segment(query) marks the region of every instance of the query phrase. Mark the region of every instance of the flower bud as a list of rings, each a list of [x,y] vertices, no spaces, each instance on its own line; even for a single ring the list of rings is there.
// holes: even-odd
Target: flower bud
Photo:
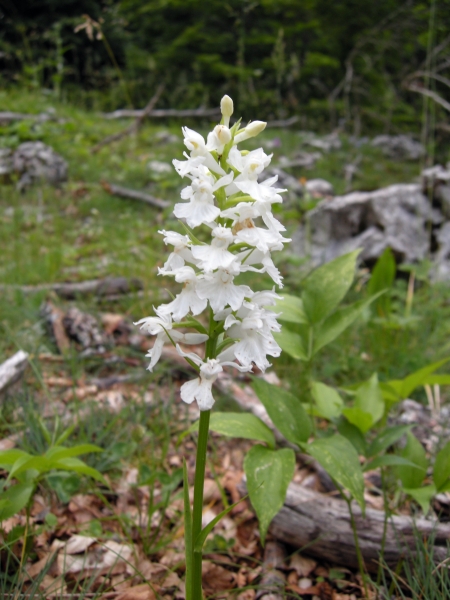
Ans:
[[[223,115],[223,122],[228,128],[229,124],[230,118],[233,113],[234,108],[233,101],[228,95],[225,95],[221,100],[220,106],[222,115]]]
[[[224,145],[230,142],[231,138],[231,134],[229,129],[227,126],[223,125],[217,125],[214,129],[214,131],[220,143]]]
[[[257,135],[263,131],[268,123],[261,121],[254,121],[248,124],[246,128],[236,135],[234,139],[235,144],[246,140]]]

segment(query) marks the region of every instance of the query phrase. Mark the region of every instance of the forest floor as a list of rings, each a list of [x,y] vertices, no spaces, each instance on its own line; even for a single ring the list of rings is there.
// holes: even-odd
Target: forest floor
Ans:
[[[2,398],[0,449],[20,448],[39,455],[48,448],[47,432],[54,439],[68,428],[72,429],[65,445],[97,444],[104,452],[82,456],[86,463],[103,474],[108,485],[101,485],[77,474],[53,473],[40,483],[27,519],[24,511],[2,522],[0,589],[4,597],[142,600],[184,598],[183,575],[182,460],[185,456],[192,483],[195,443],[193,435],[182,435],[197,417],[196,410],[180,402],[179,387],[191,374],[167,352],[153,374],[147,371],[145,353],[152,344],[132,323],[153,313],[151,308],[167,300],[169,282],[157,278],[157,267],[165,263],[166,249],[157,230],[178,228],[171,211],[183,184],[170,163],[183,155],[181,124],[197,129],[196,121],[163,123],[147,121],[139,132],[92,153],[90,149],[107,136],[125,129],[129,120],[111,121],[96,113],[52,101],[42,95],[16,91],[0,93],[1,109],[34,114],[54,108],[55,119],[40,123],[31,119],[0,126],[0,147],[15,148],[20,142],[38,140],[53,147],[69,164],[69,179],[59,187],[37,184],[19,194],[12,179],[0,187],[0,328],[0,364],[21,348],[29,353],[29,364],[21,381]],[[449,353],[450,307],[439,288],[419,279],[413,306],[420,325],[381,329],[367,321],[359,323],[331,345],[318,369],[321,380],[333,383],[360,381],[376,370],[382,377],[400,377]],[[214,530],[205,547],[204,587],[207,597],[249,600],[263,596],[267,568],[259,539],[258,524],[248,500],[243,500]],[[345,166],[359,159],[351,189],[370,190],[391,184],[416,181],[420,173],[419,162],[387,160],[379,149],[341,137],[341,147],[323,153],[311,169],[293,167],[285,169],[299,181],[321,177],[332,183],[338,195],[346,190]],[[279,571],[278,597],[349,600],[364,596],[361,576],[350,569],[308,557],[307,549],[285,548]],[[243,459],[252,442],[211,435],[205,492],[205,523],[239,495]],[[267,129],[258,141],[272,153],[275,166],[301,151],[315,151],[305,143],[309,136],[294,129]],[[61,297],[49,284],[112,278],[138,281],[134,289]],[[165,210],[108,194],[105,184],[120,185],[170,202]],[[276,263],[286,278],[286,290],[295,295],[299,288],[302,260],[285,252]],[[273,370],[290,389],[301,389],[303,375],[293,360],[285,356],[275,360]],[[293,231],[310,205],[298,198],[288,202],[282,217],[289,231]],[[320,482],[313,470],[299,458],[295,478],[320,491]],[[392,292],[393,311],[404,311],[407,280],[400,278]],[[216,405],[223,410],[241,410],[232,395],[220,393]],[[353,295],[363,291],[368,272],[360,272]],[[68,323],[86,335],[70,335]],[[205,134],[209,128],[203,122],[199,130]],[[368,586],[374,598],[376,586]]]

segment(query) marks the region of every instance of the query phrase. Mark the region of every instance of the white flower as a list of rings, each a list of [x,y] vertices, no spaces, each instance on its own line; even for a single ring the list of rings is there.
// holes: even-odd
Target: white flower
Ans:
[[[263,273],[266,272],[279,287],[283,288],[282,278],[279,271],[273,263],[270,252],[265,253],[256,249],[250,253],[247,251],[240,252],[241,266],[241,272],[250,271]],[[263,264],[262,269],[257,269],[252,266],[256,264]],[[281,247],[275,249],[282,249],[282,244]]]
[[[202,343],[208,339],[208,335],[196,333],[183,333],[178,330],[173,329],[172,319],[170,314],[164,314],[158,309],[154,309],[158,317],[150,317],[144,318],[133,324],[142,326],[140,328],[151,335],[157,335],[153,346],[145,356],[151,358],[151,362],[147,368],[151,373],[161,356],[162,350],[165,343],[169,341],[168,330],[172,339],[176,342],[181,342],[188,345],[194,345]]]
[[[242,174],[234,181],[249,180],[257,181],[258,175],[269,165],[273,155],[267,156],[261,147],[243,156],[236,146],[234,146],[230,151],[227,162]]]
[[[231,229],[217,225],[212,231],[213,240],[211,245],[195,246],[191,249],[194,258],[199,261],[199,266],[206,272],[210,272],[218,268],[226,268],[230,266],[232,262],[236,260],[236,256],[227,250],[234,237]]]
[[[207,147],[202,135],[184,126],[182,129],[184,136],[184,142],[186,146],[191,153],[191,158],[203,157],[205,166],[215,173],[221,175],[225,175],[225,172],[213,157]]]
[[[215,178],[205,166],[201,165],[192,171],[193,175],[192,184],[183,189],[181,193],[182,199],[189,200],[189,203],[180,203],[175,205],[174,210],[174,215],[178,218],[185,218],[187,223],[191,227],[195,227],[201,224],[213,222],[220,215],[220,210],[214,203],[214,192],[231,182],[233,178],[233,174],[231,173],[215,181]]]
[[[197,287],[200,282],[193,268],[188,266],[184,266],[173,272],[175,279],[178,283],[183,283],[184,287],[181,293],[177,295],[175,299],[168,304],[162,305],[159,308],[160,313],[165,315],[172,314],[175,321],[179,321],[187,315],[191,311],[193,315],[199,315],[206,307],[207,301],[198,296]]]
[[[234,109],[233,100],[226,94],[221,100],[220,106],[223,117],[223,121],[225,126],[229,127],[230,118],[233,113]]]
[[[202,280],[198,282],[197,291],[199,297],[208,300],[214,313],[223,310],[228,304],[233,310],[237,310],[241,307],[245,297],[250,298],[253,294],[252,290],[246,285],[234,285],[233,281],[235,276],[240,273],[239,264],[235,261],[226,269],[220,268],[213,273],[207,273]]]
[[[223,153],[224,147],[227,144],[231,141],[231,133],[227,125],[217,125],[212,132],[208,134],[206,147],[208,151],[216,151],[219,156]]]
[[[258,121],[254,121],[249,123],[245,129],[241,131],[235,136],[234,143],[237,144],[248,139],[257,135],[262,132],[265,128],[267,124],[266,122]]]
[[[241,363],[244,366],[250,366],[254,362],[261,371],[265,371],[270,365],[266,357],[268,355],[275,357],[280,355],[281,349],[273,337],[272,331],[280,331],[280,326],[276,320],[276,316],[273,312],[262,309],[244,307],[238,314],[243,316],[240,320],[232,315],[228,316],[224,324],[228,336],[234,339],[238,339],[240,341],[232,347],[234,355]]]
[[[169,256],[163,268],[158,269],[159,274],[166,274],[171,271],[174,271],[184,266],[186,261],[191,262],[195,262],[192,255],[190,247],[192,243],[187,235],[182,235],[176,232],[162,230],[157,233],[164,235],[164,244],[169,244],[174,246],[174,250]]]
[[[217,379],[218,375],[222,372],[225,365],[232,366],[241,371],[246,371],[251,370],[246,366],[240,366],[233,362],[222,361],[220,355],[215,359],[208,359],[204,362],[199,356],[194,353],[184,353],[177,344],[177,350],[180,355],[193,361],[196,365],[200,367],[199,373],[199,377],[185,383],[181,387],[180,391],[181,399],[189,405],[196,399],[200,411],[210,410],[214,403],[214,398],[212,394],[212,386]]]

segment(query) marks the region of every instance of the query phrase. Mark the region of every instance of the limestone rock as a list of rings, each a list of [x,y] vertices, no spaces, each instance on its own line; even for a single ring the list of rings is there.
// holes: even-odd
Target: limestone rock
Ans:
[[[22,190],[36,182],[45,181],[50,184],[57,185],[67,180],[67,176],[68,166],[65,160],[49,146],[40,141],[23,143],[17,148],[12,157],[12,170],[21,176],[17,185],[18,189]]]
[[[306,180],[305,187],[306,191],[314,198],[319,198],[334,197],[334,189],[331,183],[323,179],[317,178],[317,179]]]
[[[413,139],[411,135],[402,134],[400,135],[379,135],[374,138],[371,143],[372,146],[381,148],[384,155],[390,158],[400,160],[404,159],[411,160],[417,160],[425,155],[425,149],[421,143]]]
[[[361,259],[372,263],[380,256],[386,247],[390,247],[400,261],[412,262],[424,259],[429,251],[429,235],[427,229],[427,223],[432,214],[431,205],[417,184],[399,184],[371,192],[355,192],[323,201],[307,215],[307,224],[296,232],[293,237],[293,249],[302,256],[310,256],[313,265],[318,265],[357,248],[362,248]]]

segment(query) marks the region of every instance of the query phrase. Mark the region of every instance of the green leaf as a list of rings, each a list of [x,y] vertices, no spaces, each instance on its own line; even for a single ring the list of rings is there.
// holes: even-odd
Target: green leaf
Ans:
[[[51,461],[50,467],[51,469],[72,471],[86,475],[92,477],[92,478],[101,482],[109,487],[108,483],[101,473],[95,469],[87,465],[82,461],[76,458],[62,458],[62,459]]]
[[[353,407],[349,408],[343,408],[342,413],[350,423],[357,427],[362,433],[366,433],[371,427],[373,423],[373,418],[371,414],[357,407]]]
[[[59,471],[48,474],[46,477],[49,487],[55,491],[60,501],[65,504],[69,503],[71,499],[80,489],[81,479],[79,474],[71,472]]]
[[[258,518],[262,545],[264,544],[269,525],[274,517],[282,507],[285,499],[288,486],[293,476],[295,468],[295,453],[290,449],[272,450],[256,444],[247,454],[244,461],[244,469],[247,479],[247,485],[250,499]]]
[[[367,299],[358,301],[348,306],[342,307],[338,309],[321,323],[315,327],[313,350],[314,355],[322,348],[333,341],[359,317],[362,313],[380,294]]]
[[[339,257],[323,265],[316,269],[304,280],[302,296],[304,310],[308,318],[311,323],[317,323],[321,321],[335,309],[344,297],[351,286],[353,281],[355,272],[356,260],[360,250],[358,250]]]
[[[440,451],[437,455],[435,461],[433,473],[433,480],[436,487],[438,491],[447,483],[450,477],[450,441]]]
[[[192,519],[190,503],[188,478],[186,461],[183,457],[183,487],[184,509],[184,527],[185,549],[186,571],[185,585],[186,587],[186,600],[192,600],[192,563],[193,559],[192,544]]]
[[[276,386],[270,384],[260,378],[253,378],[252,386],[256,394],[266,409],[273,423],[285,438],[292,443],[299,445],[308,440],[312,430],[311,422],[301,403],[300,398],[294,396],[290,393]]]
[[[338,432],[348,440],[352,444],[355,449],[357,453],[364,456],[366,453],[366,442],[365,438],[358,427],[349,422],[343,415],[337,422],[337,426]]]
[[[355,498],[363,510],[365,506],[364,497],[364,481],[358,455],[353,445],[342,435],[337,434],[330,437],[317,439],[307,445],[306,449],[309,454],[318,461],[331,477],[339,484],[349,491],[353,498]]]
[[[279,313],[282,313],[276,318],[281,321],[302,324],[308,324],[308,320],[304,311],[302,299],[298,297],[287,294],[283,294],[283,298],[277,301],[275,306],[268,306],[267,309]]]
[[[365,464],[363,471],[373,470],[379,467],[386,466],[404,466],[423,471],[425,470],[411,461],[401,456],[390,454],[386,455],[380,456],[369,462]]]
[[[22,473],[30,469],[34,469],[39,473],[43,473],[49,470],[49,461],[43,456],[35,456],[27,455],[23,456],[16,461],[12,467],[9,473],[8,479],[11,479],[13,477],[18,477]]]
[[[421,507],[425,516],[428,512],[430,507],[431,500],[436,493],[436,487],[432,484],[430,485],[412,489],[406,488],[403,490],[412,497]]]
[[[266,442],[270,447],[275,448],[275,440],[274,435],[270,428],[262,422],[259,418],[252,414],[244,413],[222,412],[215,412],[211,414],[210,423],[210,429],[225,436],[249,439]]]
[[[367,288],[369,295],[374,295],[381,291],[392,288],[396,273],[396,263],[391,249],[388,246],[384,251],[376,263],[371,275]],[[391,311],[390,300],[390,294],[385,294],[376,300],[374,307],[376,312],[380,317],[388,318]]]
[[[392,380],[386,383],[390,389],[394,391],[397,395],[397,400],[402,400],[409,397],[416,388],[429,382],[429,378],[431,374],[450,360],[450,358],[445,358],[424,367],[413,373],[401,380]]]
[[[279,333],[274,334],[275,339],[282,349],[285,352],[295,359],[300,360],[307,361],[308,357],[302,337],[297,333],[289,331],[284,325]]]
[[[336,419],[341,415],[343,404],[343,400],[335,389],[320,382],[312,382],[311,390],[317,409],[317,414],[322,417],[330,421]]]
[[[378,434],[368,447],[367,452],[367,457],[372,457],[386,450],[396,442],[411,429],[412,425],[400,425],[384,429]]]
[[[243,500],[248,496],[244,496],[244,498],[240,499],[236,502],[226,508],[217,515],[213,520],[209,522],[207,526],[202,529],[195,542],[194,548],[194,552],[198,553],[202,552],[203,546],[205,542],[207,537],[212,530],[218,522]]]
[[[7,470],[9,470],[9,467],[15,463],[19,458],[27,457],[31,456],[24,451],[17,449],[12,449],[10,450],[0,451],[0,468]]]
[[[5,520],[11,517],[17,513],[28,504],[34,489],[34,483],[20,483],[10,487],[10,488],[0,494],[1,502],[5,501],[4,505],[0,509],[0,522]]]
[[[75,457],[80,455],[89,453],[94,452],[103,452],[103,449],[97,446],[90,444],[84,444],[76,446],[67,448],[59,446],[56,446],[49,449],[45,454],[46,458],[57,460],[61,458]]]
[[[420,442],[412,433],[408,432],[407,435],[407,442],[405,448],[401,451],[400,455],[413,463],[421,469],[419,469],[408,466],[400,466],[395,469],[397,476],[401,481],[404,488],[413,489],[420,487],[425,475],[428,464],[428,459],[427,461],[425,450]]]
[[[358,387],[356,393],[354,407],[370,414],[372,419],[371,426],[380,420],[384,413],[385,406],[379,386],[377,373],[374,373],[368,380]],[[367,429],[361,429],[364,434],[367,430]]]

